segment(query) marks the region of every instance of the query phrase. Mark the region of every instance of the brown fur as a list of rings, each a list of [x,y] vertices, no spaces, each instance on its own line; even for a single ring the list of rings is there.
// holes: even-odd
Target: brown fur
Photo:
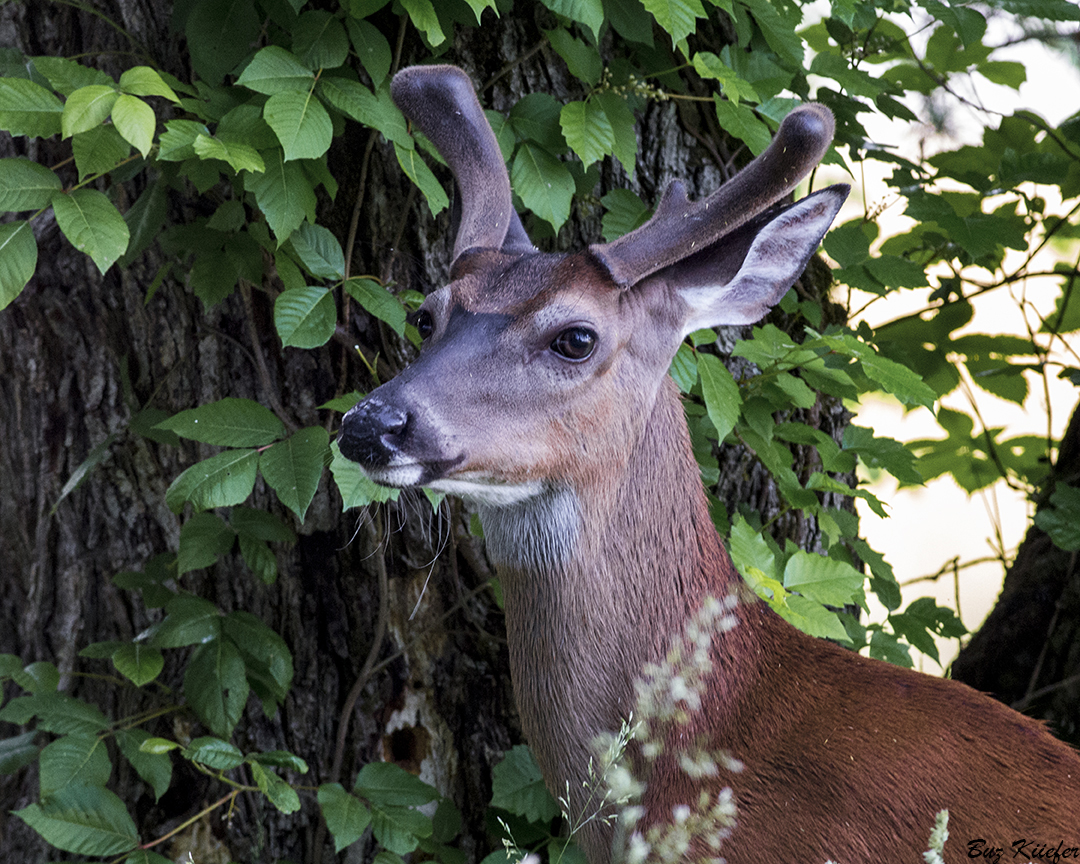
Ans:
[[[950,811],[946,862],[966,861],[971,843],[1007,849],[1022,840],[1080,848],[1080,757],[1036,723],[957,682],[935,678],[869,659],[795,630],[762,604],[751,601],[737,607],[738,626],[715,641],[715,673],[688,737],[699,735],[744,763],[743,772],[723,776],[715,786],[732,785],[738,809],[737,828],[722,850],[727,862],[836,862],[920,861],[938,810]],[[665,385],[624,471],[582,506],[591,517],[577,555],[566,568],[504,574],[514,686],[526,731],[553,793],[581,787],[589,757],[588,742],[601,731],[615,729],[633,705],[632,681],[646,661],[660,659],[668,641],[708,595],[722,597],[741,585],[710,522],[676,395]],[[673,804],[695,802],[699,787],[669,761],[660,760],[644,796],[650,820],[669,820]],[[611,833],[592,827],[582,841],[592,862],[607,861]]]

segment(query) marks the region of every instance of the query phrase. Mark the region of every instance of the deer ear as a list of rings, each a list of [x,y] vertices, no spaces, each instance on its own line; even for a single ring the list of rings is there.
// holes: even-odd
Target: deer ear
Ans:
[[[665,268],[657,274],[689,306],[683,336],[701,328],[727,324],[747,324],[757,322],[779,301],[804,270],[850,191],[849,185],[838,184],[810,195],[780,210],[768,211],[710,246]]]

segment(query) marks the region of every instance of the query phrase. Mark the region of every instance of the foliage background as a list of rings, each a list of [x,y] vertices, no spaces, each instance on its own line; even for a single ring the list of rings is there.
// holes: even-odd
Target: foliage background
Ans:
[[[761,331],[720,333],[718,362],[705,335],[683,349],[672,370],[684,391],[702,468],[738,564],[786,615],[891,660],[908,663],[908,645],[935,652],[932,635],[960,633],[952,614],[924,601],[902,609],[888,563],[860,540],[851,505],[857,465],[911,482],[948,471],[973,490],[1003,474],[1043,507],[1025,568],[998,610],[1010,639],[991,627],[980,638],[991,654],[968,654],[966,678],[1032,708],[1075,739],[1078,598],[1072,551],[1080,545],[1073,450],[1044,435],[1006,442],[975,413],[938,413],[946,437],[901,448],[885,432],[851,432],[843,400],[883,388],[914,406],[961,386],[1018,402],[1045,377],[1080,378],[1066,335],[1080,327],[1072,297],[1077,260],[1068,258],[1051,284],[1059,311],[1018,338],[961,333],[972,303],[989,290],[1025,284],[1032,267],[1004,263],[1004,251],[1074,243],[1080,180],[1080,119],[1052,128],[1035,115],[989,116],[982,143],[911,162],[872,142],[860,122],[871,111],[905,123],[972,75],[1017,87],[1024,67],[997,59],[984,39],[988,17],[1028,28],[1033,39],[1076,30],[1078,7],[1062,0],[1007,0],[978,5],[837,0],[817,24],[796,3],[608,1],[517,3],[350,0],[347,4],[133,0],[123,3],[7,3],[0,7],[2,156],[0,230],[0,652],[1,656],[0,848],[24,861],[55,855],[26,823],[26,813],[72,813],[63,796],[117,795],[143,845],[168,837],[133,860],[194,849],[196,860],[320,860],[352,835],[333,816],[363,806],[398,815],[405,837],[370,831],[351,849],[362,856],[404,854],[409,843],[450,841],[470,861],[498,847],[491,815],[493,767],[518,740],[497,597],[472,518],[457,504],[410,496],[367,511],[340,511],[372,494],[350,474],[322,470],[341,408],[404,365],[413,350],[401,316],[417,294],[444,281],[453,239],[446,172],[384,99],[390,71],[435,56],[468,70],[504,144],[527,227],[542,248],[571,249],[630,228],[672,178],[706,193],[762,148],[793,95],[826,101],[838,116],[837,162],[884,161],[915,229],[880,239],[874,203],[825,242],[842,288],[817,264]],[[426,792],[324,791],[383,759],[417,773],[461,810],[461,831],[404,815]],[[918,290],[928,295],[926,312],[857,335],[836,329],[864,299]],[[892,614],[870,628],[820,605],[859,604],[870,590]],[[69,728],[73,708],[57,692],[99,707],[109,720]],[[53,775],[90,751],[109,755],[89,776]],[[189,468],[210,457],[237,470],[201,485]],[[130,749],[122,733],[133,728],[182,748]],[[45,830],[54,843],[86,839],[94,818],[75,818],[65,836]],[[139,752],[172,766],[164,784]]]

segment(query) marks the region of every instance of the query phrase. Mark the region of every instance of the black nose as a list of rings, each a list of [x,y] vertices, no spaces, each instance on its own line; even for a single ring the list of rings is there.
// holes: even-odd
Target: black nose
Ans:
[[[378,467],[387,465],[399,451],[403,440],[408,430],[409,416],[406,412],[384,402],[377,397],[370,397],[351,409],[343,418],[337,441],[342,454],[347,458],[364,466]]]

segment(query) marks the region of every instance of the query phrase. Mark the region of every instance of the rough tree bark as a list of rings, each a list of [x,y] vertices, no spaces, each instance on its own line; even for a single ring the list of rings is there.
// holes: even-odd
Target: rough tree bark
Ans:
[[[89,642],[131,638],[162,616],[110,582],[118,571],[142,568],[153,555],[176,549],[180,522],[164,505],[164,491],[181,470],[212,451],[199,445],[165,446],[138,435],[128,425],[135,411],[147,405],[173,412],[232,395],[284,407],[285,423],[297,426],[330,422],[316,407],[343,389],[370,389],[372,382],[350,346],[380,353],[384,377],[407,360],[402,346],[354,306],[343,338],[318,351],[282,350],[272,327],[273,282],[233,296],[207,313],[186,287],[182,268],[175,268],[149,302],[146,290],[166,258],[156,246],[123,271],[115,267],[104,277],[43,218],[34,222],[40,250],[37,274],[0,320],[0,652],[57,663],[64,676],[62,687],[120,718],[142,706],[124,689],[82,675],[108,669],[76,655]],[[272,587],[258,582],[234,554],[209,569],[186,574],[182,586],[223,608],[253,611],[284,637],[293,652],[296,674],[290,697],[273,719],[251,702],[237,744],[244,750],[289,749],[309,762],[311,786],[329,780],[342,709],[374,642],[381,603],[386,603],[385,637],[349,719],[342,776],[346,782],[370,759],[391,759],[427,778],[457,802],[465,817],[461,846],[473,861],[493,847],[484,818],[493,764],[520,738],[509,681],[501,615],[490,591],[477,589],[489,575],[482,548],[467,532],[468,515],[451,503],[435,518],[423,499],[407,498],[374,514],[341,513],[338,494],[324,481],[302,527],[260,485],[254,505],[274,508],[301,536],[294,548],[278,548],[279,577]],[[184,41],[169,31],[171,5],[160,0],[101,0],[101,18],[66,5],[35,2],[5,4],[0,11],[0,46],[27,54],[75,57],[117,75],[129,44],[108,18],[134,36],[164,69],[185,78]],[[374,272],[421,291],[445,279],[452,238],[449,216],[434,219],[415,200],[385,140],[373,141],[360,209],[353,273]],[[444,59],[464,66],[476,82],[495,81],[481,95],[486,105],[505,111],[525,93],[543,91],[573,99],[561,61],[541,42],[545,11],[538,7],[461,32]],[[319,816],[314,796],[307,795],[300,813],[286,817],[255,797],[243,796],[230,822],[215,814],[160,851],[173,858],[192,848],[198,861],[312,860]],[[679,175],[693,188],[712,189],[731,170],[716,161],[730,158],[710,112],[660,103],[643,117],[636,185],[645,200],[654,200],[666,181]],[[213,781],[191,771],[158,802],[134,773],[121,768],[111,787],[129,803],[144,839],[159,836],[223,794]],[[54,853],[11,812],[37,800],[33,769],[0,778],[0,847],[8,860],[47,861]],[[320,222],[345,238],[357,197],[368,134],[354,127],[334,145],[330,166],[342,186],[335,200],[320,201]],[[0,140],[2,156],[25,155],[52,166],[69,157],[67,143]],[[599,206],[578,213],[549,247],[578,246],[599,236]],[[61,499],[64,484],[102,441],[107,454],[75,490]],[[202,732],[190,718],[178,715],[147,730],[178,738]],[[733,502],[738,484],[765,488],[743,458],[734,484],[720,496]],[[414,32],[405,32],[401,64],[427,54]],[[628,185],[618,168],[605,170],[602,186]],[[180,686],[174,660],[161,678],[173,688]],[[200,215],[174,206],[174,223]],[[129,203],[142,190],[128,183]],[[821,294],[828,280],[808,288]],[[697,141],[712,138],[711,153]]]

